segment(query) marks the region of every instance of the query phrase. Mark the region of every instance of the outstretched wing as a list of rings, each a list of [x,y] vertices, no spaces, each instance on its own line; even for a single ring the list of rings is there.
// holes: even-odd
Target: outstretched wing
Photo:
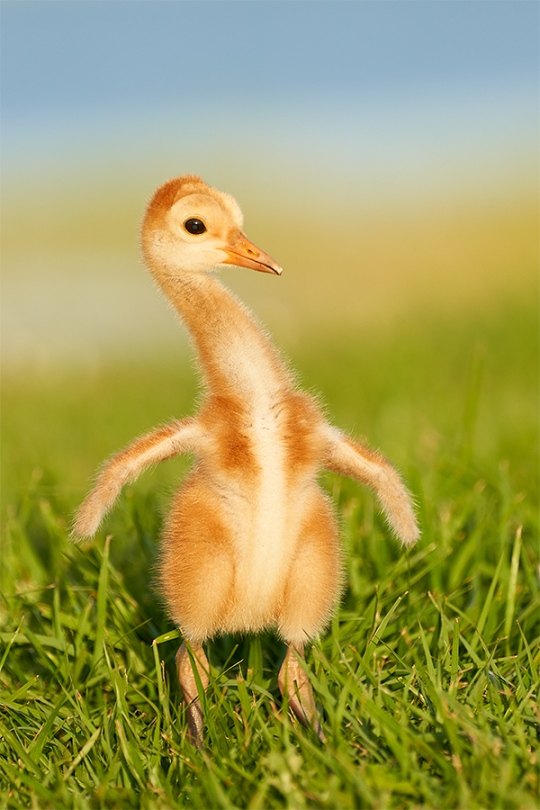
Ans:
[[[325,424],[322,429],[324,448],[323,464],[326,469],[357,480],[373,489],[377,495],[383,511],[391,527],[404,545],[411,546],[416,542],[420,535],[412,503],[412,499],[397,470],[382,456],[359,444],[329,424]]]
[[[185,452],[196,452],[203,439],[203,430],[196,419],[187,418],[159,428],[141,437],[106,462],[98,477],[95,485],[77,511],[72,531],[72,539],[88,538],[95,534],[103,518],[113,505],[123,486],[127,483],[135,480],[147,467]]]

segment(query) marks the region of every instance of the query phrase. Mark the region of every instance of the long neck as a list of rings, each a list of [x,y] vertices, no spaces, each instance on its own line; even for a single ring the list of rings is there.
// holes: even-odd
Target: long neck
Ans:
[[[291,386],[291,379],[276,351],[244,305],[212,276],[205,274],[186,273],[168,283],[164,291],[184,321],[194,341],[207,386],[211,393],[229,397],[242,397],[246,404],[255,403],[262,396],[270,396]]]

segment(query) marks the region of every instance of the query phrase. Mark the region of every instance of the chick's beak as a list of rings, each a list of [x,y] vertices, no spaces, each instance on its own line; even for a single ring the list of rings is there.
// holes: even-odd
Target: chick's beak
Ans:
[[[267,254],[254,245],[242,232],[231,243],[224,248],[227,256],[223,263],[278,275],[282,275],[282,268]]]

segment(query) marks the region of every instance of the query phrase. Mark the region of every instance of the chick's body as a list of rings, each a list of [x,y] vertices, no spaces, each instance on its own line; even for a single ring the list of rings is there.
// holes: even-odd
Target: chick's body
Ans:
[[[323,449],[315,431],[309,430],[320,415],[310,398],[289,392],[260,413],[238,401],[227,406],[210,401],[200,418],[209,418],[214,428],[204,457],[175,498],[164,536],[160,580],[173,618],[191,639],[201,641],[218,632],[255,632],[273,626],[288,641],[300,644],[317,635],[323,628],[337,600],[341,584],[339,543],[329,502],[316,481]]]

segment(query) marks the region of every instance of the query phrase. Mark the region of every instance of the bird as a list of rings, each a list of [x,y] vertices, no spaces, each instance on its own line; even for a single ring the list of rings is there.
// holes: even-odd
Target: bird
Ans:
[[[344,584],[343,562],[334,510],[318,479],[324,469],[355,479],[374,490],[390,528],[405,547],[414,545],[420,534],[411,495],[397,470],[379,453],[364,446],[329,422],[316,398],[302,389],[268,336],[245,305],[218,280],[215,273],[228,264],[280,277],[283,269],[244,235],[242,212],[235,198],[210,186],[196,175],[183,175],[160,185],[148,204],[141,228],[141,248],[147,268],[182,320],[195,347],[205,392],[198,413],[158,427],[107,460],[75,517],[71,536],[78,541],[93,537],[126,483],[134,481],[147,467],[186,452],[194,456],[193,466],[175,494],[161,537],[157,578],[170,617],[184,638],[176,657],[178,678],[186,709],[189,740],[198,748],[204,747],[204,716],[200,697],[209,684],[209,665],[203,645],[219,634],[253,634],[270,628],[286,643],[286,653],[278,674],[278,684],[285,704],[304,725],[325,740],[304,658],[305,647],[320,636],[337,608]]]

